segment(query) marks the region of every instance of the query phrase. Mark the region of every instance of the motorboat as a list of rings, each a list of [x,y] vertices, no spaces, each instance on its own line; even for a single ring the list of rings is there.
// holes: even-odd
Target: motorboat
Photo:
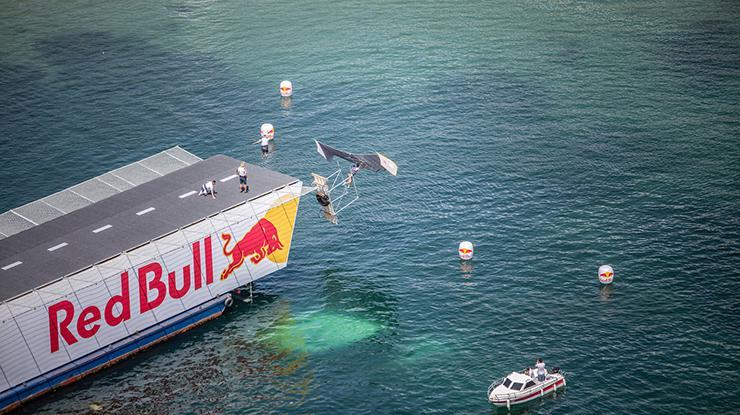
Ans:
[[[527,368],[521,372],[513,372],[506,376],[494,382],[489,386],[487,395],[489,402],[497,406],[505,406],[509,408],[513,405],[525,403],[535,399],[555,392],[566,385],[565,373],[556,367],[551,370],[546,372],[545,380],[541,381],[537,380],[534,369]]]

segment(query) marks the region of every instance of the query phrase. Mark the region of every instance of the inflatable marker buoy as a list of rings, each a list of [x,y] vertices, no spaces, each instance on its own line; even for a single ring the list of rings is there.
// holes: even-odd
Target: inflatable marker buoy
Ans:
[[[608,265],[601,265],[598,270],[598,274],[600,283],[605,284],[611,284],[613,280],[614,276],[614,272],[612,267]]]
[[[280,88],[279,86],[281,96],[284,97],[288,97],[292,96],[292,94],[293,90],[291,81],[285,80],[280,83]]]
[[[463,241],[461,242],[460,242],[458,251],[460,259],[465,260],[469,260],[473,258],[473,254],[474,248],[472,243],[468,241]]]
[[[274,136],[275,131],[273,125],[269,123],[263,123],[260,129],[260,133],[262,137],[267,137],[271,139],[275,137]]]

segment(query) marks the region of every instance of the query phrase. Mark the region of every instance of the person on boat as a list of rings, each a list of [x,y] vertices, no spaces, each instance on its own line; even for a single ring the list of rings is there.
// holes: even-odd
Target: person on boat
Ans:
[[[541,382],[545,380],[546,374],[545,363],[544,363],[542,358],[538,358],[538,359],[535,366],[537,370],[537,379]]]

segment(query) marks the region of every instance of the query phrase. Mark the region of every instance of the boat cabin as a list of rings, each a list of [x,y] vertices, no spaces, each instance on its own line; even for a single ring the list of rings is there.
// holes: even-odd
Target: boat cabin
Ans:
[[[507,389],[512,392],[518,392],[532,387],[536,385],[536,380],[524,374],[517,372],[513,372],[503,379],[503,383],[501,385]]]

